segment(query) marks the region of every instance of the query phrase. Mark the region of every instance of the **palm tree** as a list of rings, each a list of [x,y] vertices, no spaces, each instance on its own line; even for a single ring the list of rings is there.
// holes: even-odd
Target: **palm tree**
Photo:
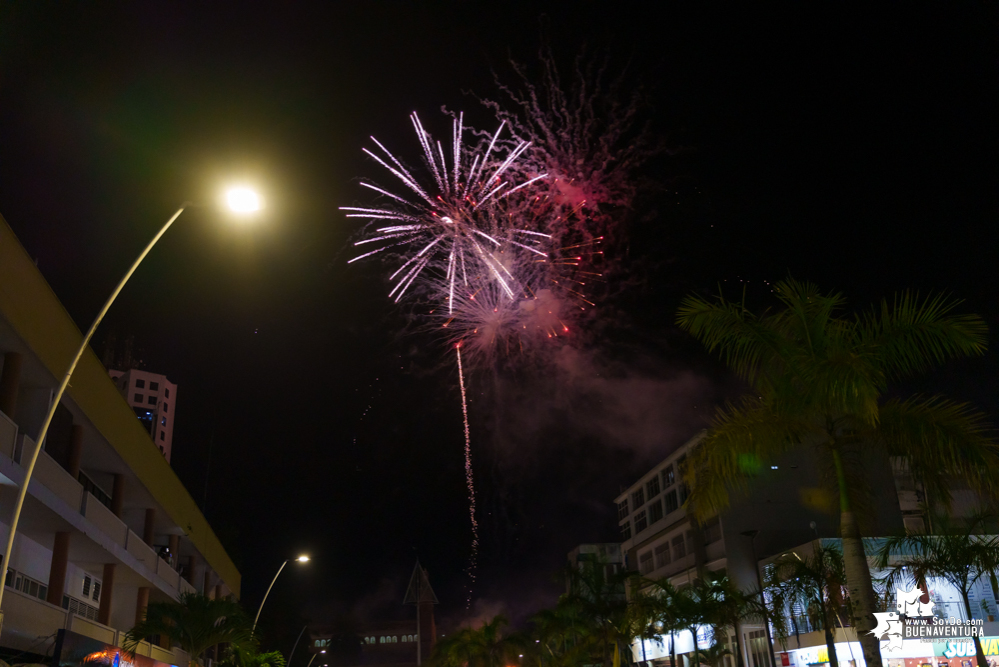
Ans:
[[[982,536],[985,516],[976,516],[961,528],[946,520],[935,522],[944,531],[936,535],[911,534],[904,536],[888,538],[881,546],[876,559],[876,566],[888,570],[885,579],[886,588],[890,590],[900,584],[913,583],[925,589],[927,577],[938,577],[946,580],[960,592],[968,619],[973,618],[969,594],[972,587],[983,578],[994,576],[999,548],[999,538]],[[987,667],[988,663],[978,636],[973,636],[979,667]]]
[[[202,654],[209,649],[223,643],[243,648],[252,646],[252,623],[238,603],[230,598],[213,599],[199,593],[183,593],[177,602],[149,603],[145,619],[128,631],[122,648],[132,653],[144,638],[153,635],[163,635],[189,654],[191,667],[199,667]]]
[[[727,630],[723,636],[721,630],[731,627],[741,643],[743,621],[750,620],[773,625],[780,633],[783,626],[783,616],[771,614],[762,601],[758,589],[748,592],[739,590],[733,581],[726,574],[706,573],[706,580],[705,594],[711,597],[710,623],[714,628],[715,642],[721,636],[727,637]],[[744,667],[744,657],[741,649],[736,652],[737,667]]]
[[[577,606],[580,617],[584,620],[587,641],[592,648],[596,658],[607,667],[619,667],[622,655],[637,634],[629,616],[625,590],[626,582],[635,576],[633,572],[612,569],[600,561],[582,562],[578,568],[572,567],[567,570],[569,592],[565,597],[567,601]]]
[[[983,415],[970,407],[938,396],[883,400],[890,382],[919,373],[949,359],[983,354],[988,330],[979,316],[952,314],[959,303],[937,295],[922,299],[907,292],[859,317],[842,316],[846,301],[839,293],[821,294],[815,285],[788,280],[773,285],[782,309],[756,314],[720,296],[715,300],[687,296],[678,313],[678,324],[724,360],[752,389],[738,402],[719,410],[702,444],[690,455],[684,475],[691,491],[687,507],[702,521],[728,506],[730,491],[744,489],[754,471],[754,462],[769,460],[793,450],[807,450],[833,471],[833,491],[839,498],[840,526],[849,593],[867,666],[882,666],[878,640],[866,632],[874,628],[875,595],[855,510],[865,486],[860,454],[870,449],[891,457],[904,457],[935,502],[949,504],[948,474],[964,478],[979,491],[995,488],[994,472],[999,456]]]
[[[262,653],[258,652],[251,646],[239,645],[229,645],[223,658],[219,663],[221,667],[286,667],[286,661],[283,655],[277,651]]]
[[[567,667],[585,662],[581,658],[590,651],[587,642],[587,620],[583,618],[581,607],[577,599],[563,595],[554,608],[540,611],[532,619],[536,647],[539,653],[536,657],[539,663],[551,667]]]
[[[508,660],[520,654],[521,643],[515,635],[504,632],[504,628],[509,625],[505,616],[498,615],[477,629],[465,628],[436,644],[432,658],[435,664],[451,667],[502,667],[507,664]]]
[[[834,634],[839,609],[843,602],[843,591],[846,583],[842,554],[837,548],[818,545],[810,557],[802,559],[796,554],[784,554],[776,559],[768,575],[767,589],[775,609],[784,612],[793,620],[797,628],[796,609],[815,610],[815,624],[824,631],[830,667],[838,667]],[[788,636],[785,628],[778,632],[781,641]]]
[[[724,656],[731,655],[732,651],[724,644],[717,641],[703,651],[704,656],[703,661],[711,667],[722,667]]]
[[[679,594],[677,589],[666,577],[658,580],[651,580],[649,588],[632,596],[632,612],[639,621],[640,630],[638,636],[642,639],[649,639],[660,642],[663,635],[669,635],[671,667],[677,667],[675,647],[676,634],[686,630],[688,626],[686,618],[681,617],[682,605],[675,604]]]

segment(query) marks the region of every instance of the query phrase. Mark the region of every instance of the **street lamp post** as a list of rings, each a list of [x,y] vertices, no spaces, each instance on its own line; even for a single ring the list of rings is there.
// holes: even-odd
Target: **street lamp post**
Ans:
[[[160,239],[187,208],[193,205],[186,202],[172,215],[139,255],[117,285],[90,326],[63,377],[61,384],[53,397],[30,456],[23,481],[20,487],[13,511],[6,548],[0,559],[0,577],[4,576],[8,569],[20,516],[33,472],[52,420],[76,368],[97,328],[127,282],[140,264]],[[244,187],[228,191],[227,198],[230,209],[240,213],[248,213],[260,209],[260,203],[255,193]],[[0,583],[0,628],[3,621],[2,601],[5,587]]]
[[[296,649],[298,644],[308,625],[306,624],[301,630],[299,635],[294,644],[290,654],[289,655],[286,665],[290,667]]]
[[[286,559],[278,569],[269,586],[262,600],[255,618],[251,632],[251,636],[254,632],[265,602],[274,584],[286,565],[290,562],[291,559]],[[294,560],[300,563],[304,563],[310,561],[309,556],[305,555],[301,555]]]
[[[741,533],[742,535],[750,538],[752,559],[756,575],[761,603],[764,610],[767,610],[760,570],[755,551],[755,539],[760,531],[758,530],[749,530]],[[765,614],[764,619],[764,623],[772,667],[777,667],[769,621]]]

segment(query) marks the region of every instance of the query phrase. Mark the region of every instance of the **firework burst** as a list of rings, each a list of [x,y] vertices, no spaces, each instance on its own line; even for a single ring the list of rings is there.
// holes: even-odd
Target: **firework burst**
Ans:
[[[368,219],[370,235],[356,242],[355,246],[378,245],[374,249],[353,257],[352,262],[390,250],[403,260],[390,278],[394,284],[389,294],[397,303],[424,273],[443,272],[448,288],[448,309],[455,289],[459,284],[468,287],[477,276],[485,275],[512,298],[516,287],[515,277],[494,258],[494,251],[504,243],[498,237],[497,217],[490,214],[497,203],[545,178],[546,174],[540,174],[516,183],[511,168],[531,144],[521,141],[508,149],[498,144],[505,122],[477,151],[465,149],[463,115],[453,119],[452,144],[448,151],[426,131],[415,111],[410,117],[423,151],[423,159],[433,179],[432,187],[422,184],[391,152],[371,136],[381,155],[364,148],[366,153],[396,177],[406,187],[401,195],[371,183],[360,183],[386,198],[384,205],[373,207],[341,207],[349,217]],[[531,230],[509,229],[505,242],[542,255],[531,243]]]

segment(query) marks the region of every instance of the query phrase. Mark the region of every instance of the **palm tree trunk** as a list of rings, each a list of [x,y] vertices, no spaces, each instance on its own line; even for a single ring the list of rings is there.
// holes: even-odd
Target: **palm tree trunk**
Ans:
[[[820,590],[819,593],[819,610],[822,614],[822,628],[826,634],[826,651],[829,655],[829,667],[839,667],[839,661],[836,656],[836,640],[830,627],[829,614],[826,610],[825,592]]]
[[[675,636],[672,630],[670,633],[670,649],[671,663],[671,667],[677,667],[675,648]]]
[[[693,641],[693,655],[694,655],[692,667],[699,667],[700,661],[699,652],[697,642],[697,630],[696,626],[691,626],[690,631],[692,633]]]
[[[855,517],[850,505],[844,468],[839,454],[834,448],[832,452],[839,491],[841,511],[841,534],[844,566],[847,582],[847,587],[853,607],[856,625],[856,632],[867,667],[882,667],[880,648],[880,638],[874,636],[870,633],[877,625],[874,615],[875,607],[875,596],[869,566]]]
[[[977,635],[973,635],[973,641],[975,646],[977,663],[979,667],[988,667],[988,663],[986,658],[979,638]],[[962,589],[962,596],[968,618],[970,621],[972,618],[972,612],[969,597],[967,591]]]
[[[742,637],[741,624],[737,619],[734,625],[735,637],[736,635],[735,649],[737,656],[737,667],[745,667],[742,645]]]

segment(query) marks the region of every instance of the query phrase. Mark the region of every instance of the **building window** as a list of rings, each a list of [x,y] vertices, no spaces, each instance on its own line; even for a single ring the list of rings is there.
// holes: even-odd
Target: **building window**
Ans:
[[[644,505],[645,500],[644,496],[644,492],[642,488],[640,488],[632,494],[632,506],[636,509]]]
[[[648,506],[649,518],[650,525],[663,518],[663,512],[662,503],[658,499]]]
[[[150,405],[156,405],[157,401],[157,397],[151,394],[148,398],[147,403]]]
[[[720,520],[716,517],[708,522],[703,528],[704,544],[711,544],[720,540],[722,536],[721,531]]]
[[[82,470],[78,475],[78,480],[85,491],[90,493],[96,500],[110,509],[111,505],[111,497],[102,489],[93,482]]]
[[[14,578],[13,587],[17,590],[37,599],[46,600],[48,590],[47,586],[38,581],[19,573],[14,573]]]
[[[143,379],[136,379],[135,382],[135,387],[138,388],[145,388],[145,380]]]
[[[670,545],[668,541],[662,544],[661,544],[655,548],[655,565],[657,569],[666,566],[671,562],[670,555]]]
[[[101,589],[102,585],[100,581],[95,581],[93,588],[92,600],[99,601],[100,597]]]
[[[166,426],[166,419],[167,418],[163,417],[161,419],[161,424],[162,426]]]
[[[679,486],[679,501],[681,505],[684,503],[688,496],[688,489],[685,483]]]
[[[397,636],[393,636],[392,639],[392,643],[397,643]]]
[[[665,513],[668,514],[675,511],[679,508],[677,497],[677,490],[674,489],[666,493],[663,500],[665,504]]]
[[[149,387],[150,391],[157,391],[158,389],[158,382],[150,382]]]
[[[659,477],[655,476],[647,482],[646,487],[646,494],[649,499],[656,497],[660,492],[660,488]]]
[[[163,441],[165,440],[165,432],[161,430],[160,433],[160,440]]]
[[[85,575],[83,581],[82,588],[82,592],[83,596],[89,598],[92,584],[92,580],[89,575]]]
[[[647,526],[647,521],[645,509],[635,514],[635,531],[636,535],[643,531]]]
[[[621,530],[621,536],[622,540],[626,540],[630,539],[631,535],[631,525],[630,521],[626,521],[620,526]]]
[[[663,486],[665,488],[667,488],[674,484],[675,479],[674,469],[672,463],[662,470]]]
[[[651,550],[643,553],[639,556],[639,570],[641,575],[646,575],[652,572],[654,568],[653,563],[653,553]]]
[[[165,401],[163,404],[163,411],[164,413],[168,412],[168,405]]]
[[[169,398],[170,395],[169,388],[165,388],[164,390],[164,394],[165,398]]]
[[[674,559],[678,560],[686,555],[685,542],[684,536],[682,534],[672,538],[672,548]]]
[[[617,504],[618,510],[618,515],[619,521],[627,517],[629,513],[628,503],[627,499]]]
[[[140,393],[135,393],[134,396],[134,401],[140,403],[142,403],[144,399],[144,395]]]
[[[386,637],[382,636],[380,637],[379,638],[379,644],[384,644],[385,642],[385,638]]]

